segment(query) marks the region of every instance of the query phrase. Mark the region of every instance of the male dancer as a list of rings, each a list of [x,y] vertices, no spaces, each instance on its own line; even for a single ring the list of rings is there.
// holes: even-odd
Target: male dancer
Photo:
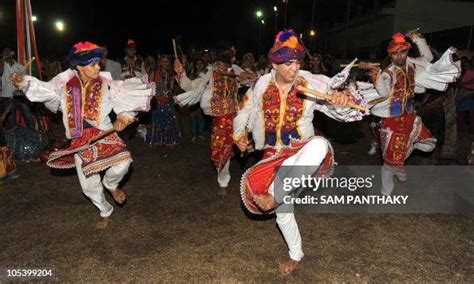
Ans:
[[[328,167],[332,167],[334,161],[332,148],[327,139],[316,135],[312,122],[315,110],[321,111],[332,118],[341,121],[353,121],[362,119],[363,113],[346,107],[350,103],[364,104],[362,97],[355,92],[344,90],[340,91],[348,75],[349,68],[332,78],[321,75],[315,75],[299,69],[304,57],[304,48],[293,30],[284,30],[277,35],[273,46],[268,55],[273,67],[272,71],[259,79],[254,87],[248,90],[244,99],[244,106],[238,113],[234,121],[234,140],[241,151],[245,151],[248,145],[247,132],[251,132],[256,149],[265,151],[262,160],[244,174],[241,183],[241,193],[244,204],[249,211],[255,214],[271,213],[281,200],[277,200],[276,191],[283,190],[274,184],[276,172],[280,166],[303,166],[307,173],[313,175]],[[281,272],[291,273],[303,257],[301,236],[293,212],[280,212],[276,210],[276,221],[289,248],[289,259],[280,265]],[[307,99],[297,93],[298,84],[319,92],[331,94],[331,101]]]
[[[114,132],[108,130],[122,131],[133,121],[137,111],[147,111],[155,88],[138,78],[134,78],[123,81],[113,81],[109,72],[100,72],[100,65],[103,49],[90,42],[80,42],[73,46],[68,57],[71,68],[59,74],[47,83],[30,76],[24,76],[16,72],[9,79],[24,92],[30,101],[44,103],[49,110],[55,112],[59,110],[63,113],[63,121],[66,131],[67,138],[72,139],[71,146],[66,149],[53,152],[49,157],[47,165],[54,168],[76,168],[80,184],[83,192],[100,211],[100,219],[96,225],[98,229],[106,228],[114,208],[106,201],[103,190],[103,186],[109,190],[117,203],[123,204],[126,198],[125,193],[118,188],[119,183],[127,172],[132,159],[123,140]],[[117,120],[112,124],[108,114],[113,110],[117,115]],[[108,134],[94,142],[105,130]],[[103,181],[98,173],[105,170]]]

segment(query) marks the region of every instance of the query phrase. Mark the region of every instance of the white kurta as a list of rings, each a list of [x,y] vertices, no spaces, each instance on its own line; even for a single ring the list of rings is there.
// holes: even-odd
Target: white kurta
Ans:
[[[120,80],[121,78],[121,67],[120,63],[117,62],[109,59],[107,59],[104,71],[106,72],[110,72],[113,79],[114,80]]]
[[[249,131],[252,132],[254,142],[257,149],[265,149],[274,147],[280,150],[288,145],[282,145],[277,141],[276,146],[265,145],[265,136],[264,113],[262,98],[270,83],[275,78],[275,69],[270,74],[266,74],[259,79],[254,88],[249,89],[246,95],[247,100],[243,108],[238,112],[237,116],[234,120],[234,139],[238,140]],[[313,137],[315,134],[312,122],[315,110],[321,111],[332,118],[341,121],[351,121],[360,120],[364,114],[357,110],[341,107],[336,107],[324,101],[309,99],[304,101],[304,110],[302,115],[297,122],[298,133],[303,140]],[[321,137],[313,139],[306,144],[295,154],[286,159],[282,165],[285,166],[304,166],[311,174],[315,173],[326,156],[330,152],[333,154],[332,148],[328,141]],[[289,257],[294,260],[299,261],[303,258],[302,241],[294,213],[282,212],[276,212],[276,221],[281,231],[289,250]],[[305,71],[299,71],[298,75],[304,78],[308,83],[308,88],[316,90],[323,93],[331,93],[338,89],[344,84],[348,77],[351,65],[333,78],[329,78],[323,75],[315,75]],[[357,104],[365,105],[365,102],[352,85],[350,89],[352,95]],[[274,195],[274,183],[271,183],[267,193]],[[287,102],[281,102],[282,105]]]
[[[103,89],[102,100],[100,106],[100,117],[97,121],[85,120],[92,126],[102,131],[112,128],[112,124],[108,114],[113,110],[118,115],[125,115],[130,117],[134,117],[138,111],[148,111],[150,107],[150,100],[154,94],[154,90],[149,83],[139,78],[133,78],[122,81],[113,81],[109,72],[100,72],[101,79],[107,84],[108,88]],[[70,139],[71,137],[68,127],[68,121],[66,107],[66,99],[65,86],[74,76],[78,76],[76,71],[69,69],[61,73],[48,82],[43,82],[32,76],[26,76],[20,87],[30,101],[44,103],[49,110],[55,113],[59,110],[63,113],[63,122],[66,129],[66,137]]]
[[[13,85],[9,79],[10,75],[16,72],[20,73],[25,74],[25,68],[21,65],[15,62],[14,64],[10,66],[7,62],[4,62],[4,66],[2,78],[1,95],[3,97],[9,98],[13,97],[13,93],[16,89]]]
[[[101,72],[100,76],[107,87],[102,89],[102,94],[100,106],[100,116],[97,121],[85,120],[92,126],[102,131],[107,130],[113,127],[108,114],[113,110],[119,115],[124,115],[132,117],[139,111],[145,111],[149,110],[151,97],[154,95],[155,86],[144,83],[141,79],[135,78],[129,79],[125,81],[113,81],[109,72]],[[59,109],[63,114],[63,120],[66,131],[66,137],[71,138],[68,123],[65,86],[74,76],[78,76],[76,71],[68,70],[59,74],[47,83],[30,76],[25,76],[24,80],[20,86],[25,93],[28,99],[35,102],[42,102],[50,111],[57,112]],[[129,160],[111,166],[106,170],[102,181],[99,173],[95,173],[88,177],[85,176],[82,169],[82,160],[78,154],[74,154],[74,158],[80,184],[83,192],[99,210],[102,217],[107,217],[111,215],[113,211],[112,205],[104,197],[103,186],[110,190],[115,190],[128,170],[131,160]]]
[[[205,114],[211,116],[215,116],[211,108],[211,103],[214,90],[214,79],[213,72],[215,71],[215,67],[212,66],[207,69],[206,73],[191,81],[184,72],[179,79],[179,84],[182,89],[186,91],[186,92],[174,97],[177,104],[181,106],[193,105],[200,102],[200,106]]]
[[[272,72],[261,77],[257,82],[254,88],[249,89],[246,94],[247,100],[243,108],[239,110],[234,122],[234,139],[238,140],[244,133],[251,132],[255,144],[255,148],[261,150],[272,146],[265,145],[264,111],[262,104],[262,97],[266,90],[271,80],[274,80],[275,70],[272,70]],[[352,121],[361,120],[364,114],[357,110],[347,107],[339,107],[322,100],[317,100],[311,98],[304,100],[304,110],[302,116],[297,122],[297,130],[300,135],[300,139],[308,138],[315,135],[313,123],[314,111],[320,111],[330,117],[339,121],[344,121],[348,122]],[[304,78],[308,83],[308,88],[316,90],[322,93],[332,93],[341,87],[348,77],[351,66],[332,78],[322,75],[316,75],[309,72],[300,70],[298,75]],[[357,104],[364,105],[365,102],[354,87],[350,87],[351,93]],[[284,145],[276,145],[279,147]]]
[[[425,39],[419,38],[414,40],[420,52],[421,56],[417,58],[407,57],[407,69],[409,65],[415,69],[415,93],[423,93],[428,89],[432,89],[440,91],[445,91],[450,83],[455,82],[461,73],[460,62],[452,62],[452,55],[457,50],[454,48],[449,48],[442,56],[439,60],[434,63],[429,63],[433,60],[433,56]],[[369,105],[371,114],[380,117],[391,117],[390,108],[391,110],[391,98],[396,80],[390,74],[395,74],[395,68],[400,68],[392,64],[379,74],[374,85],[363,83],[358,83],[359,89],[370,89],[375,86],[377,92],[373,92],[367,93],[361,92],[364,97],[367,101]]]

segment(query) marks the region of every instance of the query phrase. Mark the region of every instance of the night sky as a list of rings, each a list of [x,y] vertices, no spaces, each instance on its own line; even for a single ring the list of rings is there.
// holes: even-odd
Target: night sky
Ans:
[[[117,1],[31,0],[33,13],[38,19],[35,26],[40,56],[45,57],[64,55],[74,42],[88,40],[110,47],[111,58],[123,56],[123,47],[128,37],[137,41],[139,54],[171,53],[171,38],[179,36],[181,45],[185,51],[194,47],[203,49],[215,47],[218,42],[224,40],[235,44],[239,49],[240,55],[248,51],[257,52],[259,28],[262,28],[262,53],[266,52],[271,45],[275,34],[275,14],[272,6],[277,5],[279,9],[278,30],[283,29],[283,5],[281,0],[243,0],[225,1],[221,0],[195,1],[130,1],[128,5],[121,2],[117,5]],[[311,25],[312,0],[289,0],[287,15],[287,26],[294,28],[299,33],[308,31]],[[15,46],[15,0],[3,0],[0,4],[0,27],[1,45]],[[316,26],[325,20],[330,13],[326,1],[318,0],[315,21]],[[62,19],[66,24],[66,32],[62,35],[55,31],[54,24],[55,19]],[[264,12],[265,24],[260,27],[261,24],[254,14],[259,7]],[[337,8],[336,1],[341,5],[347,1],[336,0],[331,2],[331,8]]]

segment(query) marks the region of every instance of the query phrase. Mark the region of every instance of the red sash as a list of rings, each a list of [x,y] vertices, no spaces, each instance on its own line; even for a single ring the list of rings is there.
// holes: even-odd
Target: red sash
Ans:
[[[82,136],[73,140],[70,147],[53,152],[48,158],[47,165],[53,168],[64,169],[75,167],[74,155],[77,153],[82,160],[82,169],[86,177],[106,169],[111,166],[124,162],[132,161],[131,155],[127,149],[123,140],[115,133],[110,134],[93,145],[89,145],[91,139],[98,135],[101,132],[95,128],[89,128],[84,130]]]

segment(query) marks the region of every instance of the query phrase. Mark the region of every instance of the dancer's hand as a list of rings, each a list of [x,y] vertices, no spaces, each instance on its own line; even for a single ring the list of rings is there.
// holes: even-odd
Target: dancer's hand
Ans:
[[[180,76],[184,72],[184,68],[182,64],[181,64],[179,60],[175,60],[174,65],[174,69],[177,75]]]
[[[249,72],[244,71],[244,72],[241,73],[238,77],[238,81],[244,81],[254,79],[257,77],[255,75]]]
[[[337,92],[333,93],[331,100],[331,101],[334,105],[343,106],[349,106],[350,103],[353,103],[353,100],[349,92],[347,91],[340,91],[342,92]]]
[[[241,152],[245,152],[249,144],[249,141],[247,135],[248,134],[244,134],[239,140],[234,141],[234,142],[237,146]]]
[[[16,73],[12,73],[9,77],[9,79],[13,85],[14,85],[17,89],[22,82],[23,82],[24,78],[23,74],[22,74],[18,72],[14,72]]]
[[[410,38],[411,40],[420,39],[418,38],[423,38],[423,37],[419,31],[417,30],[419,29],[413,29],[415,30],[411,30],[406,33],[406,36]]]
[[[113,125],[115,130],[118,132],[122,131],[130,124],[135,120],[133,119],[123,115],[119,115]]]

